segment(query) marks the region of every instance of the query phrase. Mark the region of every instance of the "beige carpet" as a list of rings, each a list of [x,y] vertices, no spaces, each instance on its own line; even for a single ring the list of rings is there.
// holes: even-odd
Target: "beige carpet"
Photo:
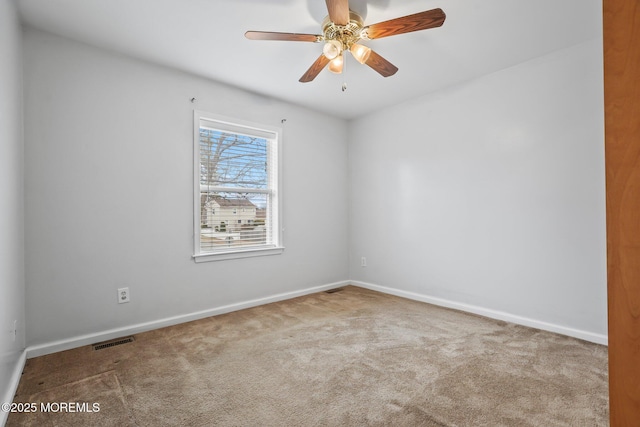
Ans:
[[[15,402],[74,402],[99,403],[99,413],[56,413],[10,414],[7,426],[363,426],[607,426],[608,420],[607,355],[606,347],[546,332],[497,321],[349,286],[340,292],[315,294],[136,335],[136,342],[96,351],[89,346],[28,360]]]

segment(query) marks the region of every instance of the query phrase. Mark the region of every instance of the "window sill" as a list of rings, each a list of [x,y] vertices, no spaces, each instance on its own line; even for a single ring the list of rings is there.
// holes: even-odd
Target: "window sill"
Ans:
[[[227,260],[234,259],[238,259],[262,256],[277,255],[282,254],[284,250],[284,247],[277,247],[275,248],[269,248],[255,249],[231,252],[211,253],[199,254],[193,255],[193,260],[197,263]]]

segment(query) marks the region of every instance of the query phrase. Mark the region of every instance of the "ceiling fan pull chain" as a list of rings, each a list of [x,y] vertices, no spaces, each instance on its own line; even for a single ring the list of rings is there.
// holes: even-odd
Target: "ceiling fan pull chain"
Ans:
[[[344,92],[347,90],[346,75],[348,69],[347,62],[347,57],[346,55],[342,55],[344,56],[343,62],[344,60],[343,67],[343,71],[344,81],[341,87],[342,92]]]

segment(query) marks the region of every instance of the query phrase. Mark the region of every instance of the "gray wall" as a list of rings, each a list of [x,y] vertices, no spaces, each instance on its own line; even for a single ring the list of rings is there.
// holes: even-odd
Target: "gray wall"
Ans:
[[[24,225],[23,212],[24,200],[23,167],[22,112],[22,62],[21,53],[22,35],[14,1],[0,1],[0,402],[12,401],[14,381],[11,376],[20,375],[21,365],[20,360],[25,341],[24,250]],[[0,412],[0,426],[7,414]],[[14,335],[14,324],[17,320],[18,335]]]
[[[27,309],[28,345],[37,347],[61,341],[73,346],[100,333],[134,325],[161,326],[163,319],[176,322],[183,316],[277,295],[293,293],[347,279],[348,273],[347,125],[344,121],[158,66],[134,60],[34,30],[25,31],[25,89]],[[285,119],[283,148],[284,255],[197,264],[191,259],[193,244],[193,108],[254,122],[278,125]],[[116,288],[130,286],[131,303],[117,305]]]
[[[350,277],[363,285],[458,308],[606,343],[606,257],[602,60],[601,40],[594,40],[359,119],[350,125]],[[367,257],[368,267],[359,266],[362,256]]]

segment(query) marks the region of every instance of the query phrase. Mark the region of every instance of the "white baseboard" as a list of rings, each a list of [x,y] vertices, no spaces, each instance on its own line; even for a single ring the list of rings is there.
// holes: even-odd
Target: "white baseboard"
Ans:
[[[13,374],[12,374],[8,388],[6,391],[6,395],[2,397],[1,403],[9,403],[13,402],[25,365],[27,356],[26,354],[26,350],[23,350],[14,368]],[[4,426],[6,423],[8,418],[9,412],[7,412],[0,410],[0,426]]]
[[[26,357],[31,358],[92,344],[98,342],[104,341],[174,325],[204,318],[280,301],[348,285],[350,281],[341,281],[290,292],[282,293],[270,296],[222,306],[200,311],[133,325],[74,337],[28,347],[26,351]]]
[[[603,345],[608,345],[608,336],[571,328],[524,317],[504,312],[458,302],[402,290],[377,285],[358,281],[349,281],[352,285],[376,291],[410,299],[428,303],[435,305],[454,309],[525,326],[556,333],[568,336]]]
[[[109,330],[74,337],[28,347],[23,355],[23,360],[17,375],[16,388],[23,368],[25,357],[30,358],[66,350],[121,337],[222,314],[323,291],[351,284],[355,286],[402,297],[435,305],[459,310],[483,316],[565,335],[603,345],[608,345],[608,336],[566,327],[495,310],[402,290],[363,282],[346,280],[299,290],[217,307],[205,310]]]

